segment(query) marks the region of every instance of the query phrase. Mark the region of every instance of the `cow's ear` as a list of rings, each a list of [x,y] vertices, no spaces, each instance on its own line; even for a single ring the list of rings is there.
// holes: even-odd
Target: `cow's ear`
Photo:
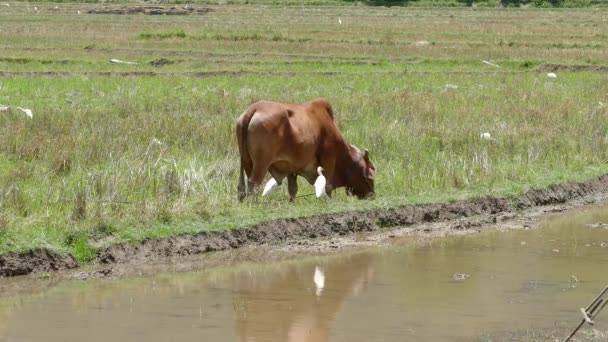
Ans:
[[[364,149],[364,159],[367,161],[369,161],[369,151],[366,149]]]

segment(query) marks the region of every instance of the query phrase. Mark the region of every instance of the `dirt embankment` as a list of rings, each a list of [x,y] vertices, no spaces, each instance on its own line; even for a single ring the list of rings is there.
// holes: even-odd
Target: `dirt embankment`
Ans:
[[[70,255],[61,255],[47,249],[36,249],[26,252],[9,254],[5,255],[0,255],[0,276],[10,276],[25,275],[34,272],[45,272],[76,268],[79,266],[75,258]]]
[[[285,242],[295,251],[302,248],[336,248],[336,237],[351,236],[357,232],[376,232],[392,237],[399,227],[416,227],[406,233],[424,236],[440,236],[459,233],[465,231],[481,231],[489,224],[514,219],[519,212],[532,217],[540,213],[550,211],[556,205],[560,205],[560,210],[586,203],[593,203],[608,197],[608,174],[583,183],[568,183],[556,185],[543,189],[535,189],[518,196],[503,198],[485,198],[438,204],[407,205],[395,208],[358,211],[301,218],[291,218],[274,220],[235,230],[181,235],[164,239],[147,239],[140,244],[120,243],[98,251],[95,262],[104,265],[122,263],[149,263],[167,258],[193,255],[208,252],[232,249],[250,245],[258,245]],[[0,256],[0,276],[20,275],[35,272],[75,268],[79,267],[72,256],[62,257],[48,250],[38,250],[32,252]]]

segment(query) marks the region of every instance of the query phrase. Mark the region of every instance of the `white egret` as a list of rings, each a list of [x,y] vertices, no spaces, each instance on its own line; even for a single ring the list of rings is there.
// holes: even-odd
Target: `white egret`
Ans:
[[[324,170],[320,165],[317,169],[318,176],[314,184],[316,197],[318,198],[324,195],[326,195],[326,190],[325,192],[327,180],[326,179],[322,173]]]
[[[456,273],[451,277],[455,280],[460,281],[464,280],[470,276],[469,274],[461,273]]]
[[[547,77],[552,78],[557,78],[557,75],[554,73],[549,73],[548,72]]]
[[[33,114],[31,110],[30,109],[26,109],[19,107],[15,107],[18,109],[24,112],[26,115],[27,116],[31,119],[33,118]]]
[[[266,196],[273,192],[277,189],[279,185],[275,179],[273,178],[275,177],[271,177],[266,184],[263,191],[263,196]]]
[[[499,68],[499,65],[493,63],[486,60],[482,60],[483,63],[491,66]]]
[[[490,133],[485,132],[480,135],[480,137],[481,139],[486,140],[490,140],[492,139]]]
[[[324,289],[325,281],[325,276],[322,270],[317,267],[316,265],[314,274],[313,279],[316,289],[316,295],[319,296],[323,290]]]
[[[110,59],[109,62],[113,64],[139,64],[135,62],[133,62],[124,61],[117,59]]]
[[[342,24],[342,21],[340,17],[338,19],[339,24]]]

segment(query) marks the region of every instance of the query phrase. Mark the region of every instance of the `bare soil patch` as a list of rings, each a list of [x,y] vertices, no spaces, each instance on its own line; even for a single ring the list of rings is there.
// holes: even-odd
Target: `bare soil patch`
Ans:
[[[326,253],[350,246],[377,246],[399,237],[409,236],[418,239],[432,239],[450,235],[473,233],[493,229],[530,228],[539,215],[604,201],[608,198],[608,174],[582,183],[565,183],[542,189],[534,189],[518,196],[502,198],[484,198],[436,204],[407,205],[395,208],[348,212],[311,217],[278,219],[234,230],[185,234],[163,239],[147,239],[137,245],[129,242],[116,244],[98,251],[95,262],[102,271],[92,271],[90,276],[101,277],[114,275],[113,267],[118,264],[144,265],[174,258],[178,259],[208,252],[228,250],[249,246],[269,246],[273,249],[297,253],[303,252]],[[0,276],[10,276],[35,272],[76,268],[77,264],[72,256],[61,257],[51,251],[38,250],[32,252],[7,255],[0,257]],[[85,279],[89,276],[85,273],[78,277]]]
[[[126,15],[142,14],[147,15],[203,15],[213,11],[211,8],[205,7],[198,7],[186,5],[187,6],[173,6],[169,7],[157,6],[135,6],[124,5],[120,6],[115,6],[92,9],[86,12],[90,14],[103,14]]]

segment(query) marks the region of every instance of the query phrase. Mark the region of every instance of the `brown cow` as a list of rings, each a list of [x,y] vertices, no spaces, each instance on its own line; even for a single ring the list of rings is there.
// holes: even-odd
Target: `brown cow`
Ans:
[[[239,200],[243,200],[247,193],[253,193],[262,183],[268,171],[279,185],[287,177],[290,200],[294,201],[297,191],[296,175],[301,175],[312,185],[317,177],[317,166],[323,167],[327,183],[326,189],[329,196],[334,188],[346,187],[347,193],[356,195],[360,199],[374,193],[375,165],[370,161],[367,149],[363,152],[356,147],[346,143],[341,133],[334,123],[333,112],[327,100],[321,98],[302,104],[287,104],[263,101],[251,105],[238,119],[236,130],[241,162],[238,188]],[[248,178],[247,191],[245,187],[244,172]]]

